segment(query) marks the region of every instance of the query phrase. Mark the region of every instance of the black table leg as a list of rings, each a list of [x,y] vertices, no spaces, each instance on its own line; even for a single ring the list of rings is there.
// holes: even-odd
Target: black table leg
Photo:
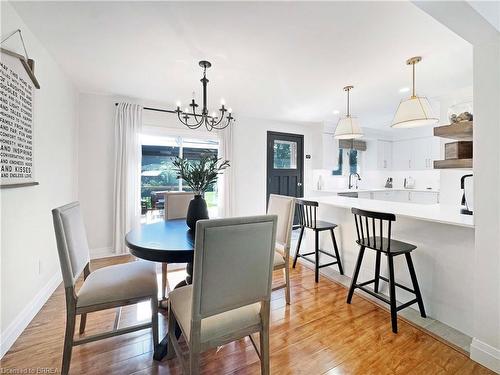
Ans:
[[[166,335],[155,348],[153,358],[157,361],[161,361],[165,357],[167,353],[168,339],[168,331]],[[187,274],[186,279],[177,284],[174,289],[175,289],[192,284],[193,263],[188,263],[186,268]],[[177,323],[176,328],[176,338],[179,338],[181,334],[181,330]]]

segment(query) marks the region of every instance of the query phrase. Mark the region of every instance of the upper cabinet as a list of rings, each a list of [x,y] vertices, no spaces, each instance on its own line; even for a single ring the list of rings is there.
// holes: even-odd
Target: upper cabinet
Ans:
[[[377,169],[382,170],[391,170],[393,166],[392,149],[392,142],[383,140],[377,140]]]
[[[430,137],[398,141],[393,142],[393,162],[394,170],[424,170],[433,169],[433,161],[439,159],[440,151],[440,143],[439,138]]]

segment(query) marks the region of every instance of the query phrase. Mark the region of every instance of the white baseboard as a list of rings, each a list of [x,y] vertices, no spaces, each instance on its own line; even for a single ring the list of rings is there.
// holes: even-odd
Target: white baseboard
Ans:
[[[90,258],[92,259],[96,259],[112,257],[117,256],[111,247],[101,247],[103,248],[98,248],[90,250]],[[118,255],[122,255],[124,254],[120,254]]]
[[[13,322],[1,333],[0,342],[0,359],[2,358],[14,343],[35,316],[40,310],[62,281],[62,276],[60,272],[56,272],[47,283],[17,316]]]
[[[500,374],[500,349],[496,348],[477,339],[473,338],[470,348],[470,358],[475,361],[495,372]]]

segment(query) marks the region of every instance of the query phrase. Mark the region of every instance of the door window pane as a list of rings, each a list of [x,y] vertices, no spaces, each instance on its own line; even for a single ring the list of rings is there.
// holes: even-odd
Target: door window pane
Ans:
[[[280,140],[274,140],[273,151],[273,165],[274,169],[297,169],[297,144],[296,142]]]

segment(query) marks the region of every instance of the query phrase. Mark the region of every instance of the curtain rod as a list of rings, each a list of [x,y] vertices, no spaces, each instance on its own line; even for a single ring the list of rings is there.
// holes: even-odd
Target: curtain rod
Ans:
[[[144,110],[148,110],[160,112],[173,113],[177,113],[176,111],[172,110],[161,109],[149,107],[143,107]],[[115,103],[115,107],[116,106],[120,103]]]

